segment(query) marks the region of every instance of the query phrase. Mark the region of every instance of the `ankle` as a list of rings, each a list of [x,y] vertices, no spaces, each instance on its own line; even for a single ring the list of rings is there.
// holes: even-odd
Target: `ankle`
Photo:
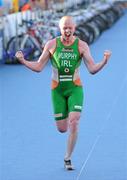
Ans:
[[[65,156],[64,159],[66,161],[70,160],[71,158],[69,156]]]

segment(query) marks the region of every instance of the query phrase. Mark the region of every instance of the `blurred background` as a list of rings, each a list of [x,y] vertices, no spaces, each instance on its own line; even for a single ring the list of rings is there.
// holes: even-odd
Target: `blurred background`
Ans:
[[[17,50],[22,50],[24,53],[26,58],[29,59],[36,60],[40,55],[42,51],[46,41],[60,35],[58,24],[60,18],[64,15],[69,15],[73,16],[77,24],[76,35],[89,44],[93,43],[101,34],[105,30],[110,27],[123,15],[125,10],[127,6],[127,1],[105,0],[74,0],[76,1],[68,0],[0,0],[0,63],[18,63],[14,56]]]

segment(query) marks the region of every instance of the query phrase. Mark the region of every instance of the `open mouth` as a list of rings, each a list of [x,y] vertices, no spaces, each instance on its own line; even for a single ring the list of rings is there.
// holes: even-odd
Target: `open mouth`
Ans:
[[[70,37],[71,36],[71,32],[66,32],[65,35],[66,37]]]
[[[71,32],[69,31],[67,32],[65,32],[65,36],[68,37],[72,36],[71,35]]]

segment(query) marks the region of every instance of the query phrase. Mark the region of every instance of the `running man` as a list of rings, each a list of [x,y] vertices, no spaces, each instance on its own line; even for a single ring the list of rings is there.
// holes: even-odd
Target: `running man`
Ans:
[[[67,142],[67,147],[66,152],[64,158],[64,165],[67,170],[72,170],[74,169],[71,163],[71,157],[77,140],[78,130],[78,126],[83,104],[83,90],[81,80],[80,81],[79,68],[82,60],[83,60],[88,70],[92,74],[94,74],[101,70],[107,63],[112,53],[108,49],[104,53],[103,59],[99,63],[95,63],[87,43],[74,36],[75,29],[76,25],[72,17],[70,16],[65,16],[60,19],[59,25],[61,33],[61,36],[60,36],[48,41],[45,46],[41,55],[38,60],[33,62],[25,60],[22,51],[17,51],[16,56],[20,62],[30,69],[36,72],[40,72],[45,66],[49,59],[51,59],[52,67],[52,99],[54,111],[54,117],[56,121],[56,125],[59,132],[63,133],[69,131],[69,134]]]

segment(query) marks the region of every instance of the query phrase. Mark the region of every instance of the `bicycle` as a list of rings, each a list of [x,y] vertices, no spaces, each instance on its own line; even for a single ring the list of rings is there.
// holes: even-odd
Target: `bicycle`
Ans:
[[[11,38],[7,44],[6,50],[8,54],[12,54],[10,61],[15,61],[14,55],[15,57],[15,52],[18,50],[22,50],[25,56],[25,58],[29,58],[28,57],[31,59],[32,58],[34,60],[39,57],[42,51],[43,47],[43,41],[42,36],[37,28],[34,27],[36,27],[34,23],[32,21],[28,21],[24,20],[23,21],[22,25],[19,25],[20,28],[23,28],[24,24],[26,27],[26,33],[23,33],[18,35]]]

